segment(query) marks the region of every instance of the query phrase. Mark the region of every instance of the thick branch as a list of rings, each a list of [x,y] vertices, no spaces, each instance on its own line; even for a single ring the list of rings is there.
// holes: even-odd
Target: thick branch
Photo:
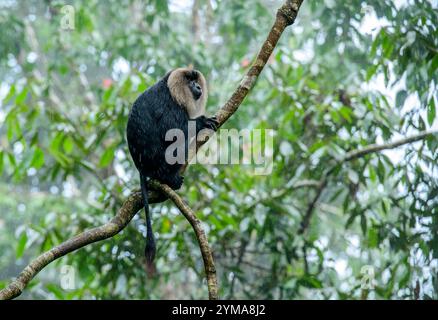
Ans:
[[[179,208],[181,212],[189,222],[194,230],[197,238],[203,259],[207,280],[209,296],[209,300],[218,300],[218,289],[217,284],[216,271],[213,258],[212,251],[208,243],[208,241],[200,221],[196,216],[192,209],[186,204],[176,192],[166,185],[154,182],[154,186],[161,191],[167,195],[175,204]]]
[[[415,135],[388,143],[379,145],[377,144],[370,145],[361,149],[352,151],[348,153],[340,160],[329,170],[325,174],[321,180],[320,185],[316,191],[316,195],[312,200],[309,205],[304,216],[298,233],[301,234],[305,232],[309,226],[312,215],[313,215],[314,209],[323,191],[327,185],[329,177],[333,171],[334,168],[340,164],[360,158],[372,153],[376,153],[384,150],[393,149],[403,145],[409,144],[418,141],[422,140],[430,136],[438,134],[438,131],[434,131],[423,131]]]

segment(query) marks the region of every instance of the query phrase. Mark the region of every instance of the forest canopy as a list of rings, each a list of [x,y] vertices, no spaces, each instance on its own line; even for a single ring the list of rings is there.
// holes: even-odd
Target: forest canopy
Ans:
[[[236,113],[223,124],[222,129],[259,130],[272,134],[272,146],[264,149],[273,161],[266,174],[255,174],[254,166],[243,164],[192,164],[186,169],[183,188],[177,191],[202,222],[214,257],[221,299],[438,299],[438,89],[438,2],[434,0],[317,0],[303,2],[295,23],[284,31],[266,66]],[[207,111],[211,116],[226,103],[255,60],[284,0],[233,1],[229,0],[144,0],[72,1],[0,0],[0,289],[5,288],[33,258],[77,234],[111,221],[130,194],[139,188],[139,177],[128,151],[125,132],[129,111],[136,98],[171,69],[192,65],[207,77],[209,92]],[[158,247],[155,274],[147,276],[143,254],[146,230],[143,210],[118,235],[66,255],[43,269],[29,284],[20,299],[198,299],[207,297],[203,260],[194,231],[171,200],[151,205]],[[238,143],[243,154],[248,145]]]

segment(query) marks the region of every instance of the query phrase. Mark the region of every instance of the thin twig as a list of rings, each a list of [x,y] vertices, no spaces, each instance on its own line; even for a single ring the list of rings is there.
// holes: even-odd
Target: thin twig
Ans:
[[[244,256],[246,252],[246,249],[248,245],[249,241],[247,239],[243,239],[245,240],[242,240],[239,250],[238,257],[235,267],[237,269],[239,269],[241,264],[243,261]],[[233,298],[235,283],[237,279],[237,278],[236,274],[233,274],[233,277],[230,286],[228,295],[229,299],[232,299]]]
[[[403,145],[411,143],[425,139],[429,136],[438,134],[438,130],[431,130],[427,131],[423,131],[409,137],[401,139],[385,144],[380,145],[376,144],[370,145],[362,149],[358,150],[352,151],[346,154],[342,162],[347,162],[366,155],[372,153],[374,153],[389,149],[393,149]]]

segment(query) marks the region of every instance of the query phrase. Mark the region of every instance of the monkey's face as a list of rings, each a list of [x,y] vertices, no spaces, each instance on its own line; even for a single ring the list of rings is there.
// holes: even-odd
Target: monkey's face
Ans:
[[[171,96],[175,102],[182,107],[185,108],[190,118],[193,119],[205,114],[205,107],[208,96],[208,90],[205,78],[201,72],[197,70],[193,70],[192,68],[179,68],[174,70],[168,75],[167,83]]]
[[[202,89],[201,85],[199,83],[199,72],[195,70],[193,70],[186,73],[186,80],[187,78],[189,88],[192,94],[195,101],[196,101],[201,97],[203,92]]]

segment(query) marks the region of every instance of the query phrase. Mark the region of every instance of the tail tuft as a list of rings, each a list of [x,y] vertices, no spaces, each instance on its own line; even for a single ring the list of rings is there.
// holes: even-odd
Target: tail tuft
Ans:
[[[146,240],[145,254],[147,267],[148,270],[155,270],[154,260],[156,253],[156,246],[152,228],[151,219],[151,215],[149,211],[148,201],[147,186],[146,176],[140,175],[141,183],[141,188],[144,201],[144,205],[146,218],[146,225],[147,229]]]
[[[156,248],[155,241],[153,237],[149,238],[149,231],[148,233],[145,250],[145,254],[146,260],[148,264],[153,264],[156,253]]]

